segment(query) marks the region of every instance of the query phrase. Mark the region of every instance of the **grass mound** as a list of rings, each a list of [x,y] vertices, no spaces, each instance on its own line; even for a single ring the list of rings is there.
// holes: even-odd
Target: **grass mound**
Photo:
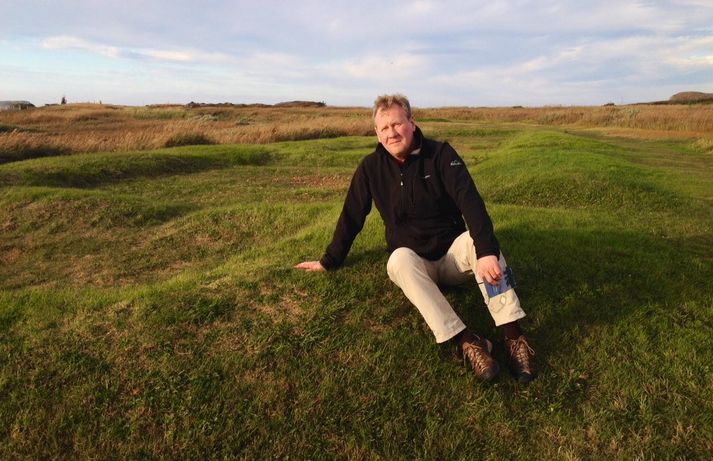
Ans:
[[[681,207],[681,202],[673,192],[668,190],[656,170],[646,166],[634,164],[622,158],[622,147],[558,132],[529,132],[516,136],[493,153],[489,161],[474,172],[480,184],[489,191],[488,198],[498,203],[515,204],[531,207],[588,208],[607,208],[613,210],[628,211],[646,209],[658,210]]]
[[[57,158],[7,165],[0,173],[0,185],[18,185],[83,188],[124,181],[140,177],[156,177],[190,173],[220,168],[226,168],[232,165],[260,165],[270,162],[270,154],[263,148],[251,146],[233,148],[223,147],[214,151],[181,149],[165,152],[119,153],[74,155],[71,159]]]

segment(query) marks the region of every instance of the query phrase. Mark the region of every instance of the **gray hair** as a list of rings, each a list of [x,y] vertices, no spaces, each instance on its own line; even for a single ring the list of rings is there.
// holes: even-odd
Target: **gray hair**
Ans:
[[[391,95],[381,95],[374,101],[373,112],[373,118],[374,120],[379,110],[385,110],[395,105],[401,107],[404,111],[408,119],[412,119],[412,113],[410,103],[406,96],[398,93]]]

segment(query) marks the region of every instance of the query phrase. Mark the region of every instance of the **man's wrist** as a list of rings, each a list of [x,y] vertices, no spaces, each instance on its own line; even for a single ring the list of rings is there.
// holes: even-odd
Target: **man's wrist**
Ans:
[[[327,254],[325,254],[320,258],[319,262],[325,270],[330,271],[336,268],[336,266],[333,262],[331,257]]]

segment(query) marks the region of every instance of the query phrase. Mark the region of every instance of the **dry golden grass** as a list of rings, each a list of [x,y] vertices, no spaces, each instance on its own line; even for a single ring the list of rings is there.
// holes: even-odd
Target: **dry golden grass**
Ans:
[[[0,163],[28,158],[82,152],[143,150],[182,145],[203,144],[264,143],[355,135],[373,134],[369,108],[307,107],[265,107],[211,106],[203,107],[169,106],[135,107],[89,104],[72,104],[19,111],[0,112]],[[688,138],[710,151],[710,139],[713,132],[713,105],[631,105],[633,106],[510,108],[481,108],[451,107],[415,110],[416,120],[480,121],[487,123],[511,122],[596,129],[604,134],[637,138]]]
[[[277,108],[267,107],[245,108],[192,108],[173,106],[149,108],[92,105],[87,104],[46,107],[31,110],[0,113],[0,162],[62,153],[143,150],[190,144],[267,143],[281,141],[371,134],[372,129],[367,110],[340,108],[321,109],[315,108]]]
[[[688,132],[698,134],[713,132],[713,105],[631,105],[627,106],[573,107],[552,107],[530,108],[521,107],[505,108],[444,108],[416,110],[416,118],[436,118],[491,121],[496,122],[525,122],[546,125],[592,127],[611,127],[674,132]]]

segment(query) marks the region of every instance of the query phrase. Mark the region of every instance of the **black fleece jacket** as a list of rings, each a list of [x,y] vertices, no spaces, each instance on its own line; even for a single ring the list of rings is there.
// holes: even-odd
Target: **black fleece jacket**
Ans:
[[[426,259],[437,260],[445,254],[452,243],[466,228],[467,223],[470,234],[474,241],[478,258],[488,255],[499,255],[499,244],[495,236],[492,223],[481,197],[463,161],[449,144],[426,139],[417,127],[414,137],[414,145],[421,148],[408,156],[405,164],[399,165],[381,144],[360,162],[352,179],[332,240],[319,262],[327,269],[334,269],[342,265],[357,234],[361,231],[373,201],[385,224],[386,240],[389,253],[400,247],[407,247]]]

